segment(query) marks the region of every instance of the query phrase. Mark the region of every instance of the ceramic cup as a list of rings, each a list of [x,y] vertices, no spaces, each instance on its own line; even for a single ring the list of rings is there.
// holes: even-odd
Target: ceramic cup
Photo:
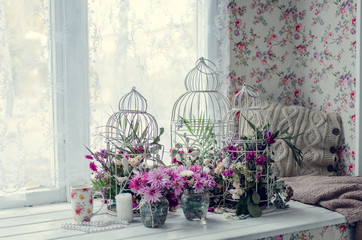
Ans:
[[[93,213],[93,197],[98,194],[102,196],[104,203],[104,197],[102,193],[98,192],[94,192],[93,186],[91,185],[73,185],[75,186],[71,186],[71,209],[73,213],[73,217],[76,222],[82,222],[84,221],[89,222],[93,216],[99,212],[102,208],[104,204],[101,205],[100,209]]]

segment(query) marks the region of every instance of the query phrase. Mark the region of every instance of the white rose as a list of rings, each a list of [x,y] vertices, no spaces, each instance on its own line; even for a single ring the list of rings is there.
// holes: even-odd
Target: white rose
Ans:
[[[204,164],[204,165],[208,166],[211,162],[212,161],[208,158],[205,158],[203,162]]]
[[[180,175],[186,177],[190,177],[195,173],[193,171],[189,170],[184,170],[180,172]]]
[[[224,167],[228,167],[230,163],[230,159],[227,157],[228,158],[224,158],[222,161],[222,163]]]

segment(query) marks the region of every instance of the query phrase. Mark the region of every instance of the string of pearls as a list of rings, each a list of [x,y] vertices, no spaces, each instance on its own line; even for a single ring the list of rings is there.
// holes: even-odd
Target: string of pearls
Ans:
[[[86,222],[66,223],[62,224],[61,227],[62,229],[71,230],[75,230],[82,231],[88,233],[92,233],[106,231],[120,229],[124,228],[125,225],[129,225],[129,221],[120,220],[116,220],[114,221],[100,221]]]

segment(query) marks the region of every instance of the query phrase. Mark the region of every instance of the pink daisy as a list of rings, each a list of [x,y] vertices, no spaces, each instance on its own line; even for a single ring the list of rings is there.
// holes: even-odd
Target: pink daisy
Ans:
[[[151,170],[148,174],[148,180],[147,182],[152,185],[150,186],[155,186],[158,188],[165,188],[169,186],[170,184],[170,177],[165,173],[163,168],[158,168]]]
[[[162,197],[161,189],[157,188],[159,187],[151,186],[144,186],[142,189],[142,191],[145,201],[152,203],[159,202],[161,197]]]
[[[193,166],[188,170],[190,170],[194,172],[199,172],[201,170],[201,166],[199,165],[195,165]]]
[[[205,180],[202,178],[195,178],[195,181],[193,186],[195,194],[196,193],[202,193],[204,192],[205,184]]]
[[[132,192],[137,193],[140,189],[145,183],[145,176],[146,178],[145,174],[139,173],[136,175],[134,175],[129,183],[129,186]]]

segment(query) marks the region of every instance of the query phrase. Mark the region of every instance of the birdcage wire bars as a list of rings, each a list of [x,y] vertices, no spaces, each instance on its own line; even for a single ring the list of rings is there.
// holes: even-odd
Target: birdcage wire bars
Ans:
[[[261,199],[259,205],[266,209],[272,209],[271,201],[273,196],[274,178],[272,175],[271,164],[272,161],[271,156],[272,152],[267,140],[270,132],[273,130],[268,116],[261,108],[258,91],[250,85],[244,84],[243,88],[232,98],[232,107],[225,117],[225,127],[223,140],[224,146],[221,152],[224,159],[223,163],[226,168],[231,169],[239,178],[238,184],[228,182],[226,189],[230,189],[230,185],[235,185],[232,187],[233,196],[228,190],[224,195],[227,200],[233,199],[237,199],[242,196],[235,195],[236,192],[241,193],[245,196],[252,193],[254,191],[259,194]]]
[[[119,111],[111,115],[107,122],[105,129],[105,135],[107,147],[107,163],[114,171],[116,181],[111,181],[110,189],[115,189],[115,191],[109,191],[107,208],[109,213],[115,214],[115,197],[122,188],[118,186],[126,186],[127,182],[130,178],[133,167],[141,169],[150,165],[161,164],[163,157],[163,145],[158,143],[161,134],[159,130],[157,122],[153,116],[147,112],[147,100],[133,87],[131,91],[122,97],[119,102]]]
[[[204,58],[199,58],[196,62],[194,68],[186,75],[184,83],[187,92],[180,96],[174,104],[171,117],[171,153],[172,163],[180,164],[188,166],[198,164],[203,165],[205,160],[212,162],[219,158],[218,154],[221,146],[223,118],[231,106],[227,98],[218,92],[219,86],[218,78],[215,64]]]

